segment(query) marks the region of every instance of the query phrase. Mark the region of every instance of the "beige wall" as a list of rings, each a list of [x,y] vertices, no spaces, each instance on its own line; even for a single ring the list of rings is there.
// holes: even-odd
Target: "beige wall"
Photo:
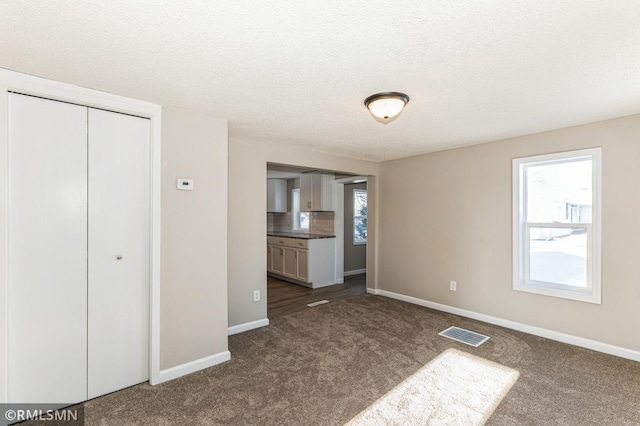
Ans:
[[[227,350],[227,182],[228,160],[227,125],[225,120],[164,107],[162,121],[162,213],[161,308],[161,353],[160,358],[161,370],[216,354]],[[194,191],[177,191],[176,178],[190,178],[194,180]]]
[[[636,188],[640,179],[640,116],[633,116],[486,144],[382,163],[380,167],[379,209],[379,288],[451,306],[635,350],[640,350],[638,327],[640,323],[640,242],[637,225],[640,203]],[[602,146],[603,163],[602,284],[602,304],[598,305],[521,292],[512,290],[511,267],[511,160],[517,157]],[[452,292],[448,289],[450,280],[458,281],[458,292]]]
[[[266,295],[266,162],[309,167],[365,175],[377,175],[379,164],[370,162],[316,152],[300,147],[231,138],[229,142],[229,214],[228,265],[229,325],[234,326],[267,318]],[[253,302],[253,290],[260,290],[263,298],[258,302]],[[369,181],[369,190],[374,192],[373,198],[375,202],[375,177]],[[369,215],[369,220],[375,220],[375,212]],[[375,240],[375,234],[369,237],[369,243]],[[368,279],[375,280],[373,270]]]

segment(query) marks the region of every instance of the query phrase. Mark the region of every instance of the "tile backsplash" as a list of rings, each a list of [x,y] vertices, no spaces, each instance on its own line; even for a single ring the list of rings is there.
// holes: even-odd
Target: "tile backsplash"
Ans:
[[[331,211],[324,211],[320,212],[310,212],[310,230],[299,230],[294,232],[302,232],[323,235],[335,235],[335,212]],[[267,233],[282,232],[293,232],[293,216],[291,212],[285,213],[267,213]]]
[[[292,219],[292,215],[291,211],[286,213],[267,213],[267,233],[280,232],[291,232],[293,223]]]
[[[334,220],[335,212],[331,211],[325,211],[321,212],[310,212],[310,228],[309,233],[313,234],[326,235],[335,235]]]

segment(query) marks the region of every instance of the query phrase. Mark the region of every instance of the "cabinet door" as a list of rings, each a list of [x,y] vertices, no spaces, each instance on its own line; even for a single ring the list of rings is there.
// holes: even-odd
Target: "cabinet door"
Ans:
[[[7,102],[8,112],[8,131],[9,185],[7,210],[10,260],[7,309],[8,331],[7,353],[8,361],[8,403],[73,403],[86,400],[87,362],[87,159],[87,107],[9,93]]]
[[[297,279],[305,282],[309,282],[308,271],[308,250],[297,250]]]
[[[323,210],[322,201],[322,196],[323,174],[312,174],[311,185],[311,201],[312,211],[319,211]]]
[[[312,211],[313,209],[312,195],[313,191],[313,174],[302,174],[300,177],[300,211]]]
[[[296,278],[297,274],[297,258],[296,249],[287,247],[283,249],[284,253],[284,269],[283,273],[284,275],[292,278]]]
[[[268,272],[272,272],[272,246],[268,245],[267,246],[267,270]]]
[[[332,196],[326,197],[332,193],[330,193],[333,176],[314,173],[309,173],[307,174],[302,174],[300,180],[301,184],[300,195],[300,207],[301,211],[319,211],[332,210]],[[324,204],[328,202],[330,204]]]
[[[149,213],[150,123],[147,119],[90,108],[88,134],[88,174],[89,190],[88,213],[89,221],[88,256],[88,399],[148,380],[149,370]]]
[[[272,246],[272,273],[283,274],[284,270],[284,255],[282,247]]]
[[[286,179],[267,179],[267,212],[272,212],[287,213],[287,183]]]
[[[267,179],[267,212],[274,212],[275,210],[275,181],[272,179]]]

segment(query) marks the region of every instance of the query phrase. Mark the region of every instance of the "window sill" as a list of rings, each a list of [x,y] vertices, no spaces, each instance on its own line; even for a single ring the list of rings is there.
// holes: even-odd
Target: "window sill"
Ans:
[[[588,292],[570,291],[554,288],[532,285],[517,283],[513,283],[513,290],[560,298],[595,304],[601,304],[601,295],[594,292]]]

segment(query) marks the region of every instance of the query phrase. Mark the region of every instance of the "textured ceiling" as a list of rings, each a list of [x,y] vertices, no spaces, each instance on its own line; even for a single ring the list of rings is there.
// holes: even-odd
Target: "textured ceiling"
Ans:
[[[107,1],[54,0],[28,1],[0,0],[0,67],[170,106],[196,110],[229,120],[230,136],[301,145],[345,156],[380,161],[640,113],[640,0],[439,1],[419,0],[318,1],[304,0],[287,2],[226,0],[204,1],[111,0]],[[396,120],[386,125],[374,120],[362,104],[365,97],[379,91],[402,91],[412,98],[406,109]]]

